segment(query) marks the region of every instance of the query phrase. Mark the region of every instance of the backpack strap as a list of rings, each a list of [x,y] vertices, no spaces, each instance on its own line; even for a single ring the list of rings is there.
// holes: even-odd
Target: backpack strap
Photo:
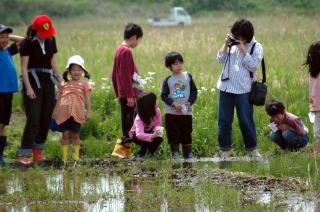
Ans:
[[[261,63],[262,68],[262,72],[263,76],[262,83],[266,83],[266,78],[265,63],[264,58],[263,56]],[[251,55],[253,54],[256,43],[254,43],[251,49],[250,54]],[[250,78],[253,78],[253,74],[254,73],[250,72]]]

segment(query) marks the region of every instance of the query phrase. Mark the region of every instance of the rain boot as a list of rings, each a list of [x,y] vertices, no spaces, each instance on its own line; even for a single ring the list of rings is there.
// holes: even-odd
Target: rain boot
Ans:
[[[63,163],[66,164],[68,157],[68,153],[69,145],[61,145],[62,157]]]
[[[187,144],[182,146],[183,154],[184,159],[188,159],[192,158],[192,146],[191,144]]]
[[[3,163],[4,163],[3,155],[7,140],[7,137],[5,136],[0,136],[0,164]]]
[[[179,148],[179,144],[172,144],[171,146],[170,144],[171,150],[171,151],[173,159],[179,159],[180,157]]]
[[[34,163],[36,161],[40,162],[38,161],[44,161],[45,159],[42,152],[42,149],[34,149],[32,150],[33,154],[33,159]]]
[[[143,158],[145,156],[147,149],[147,147],[143,145],[141,145],[140,149],[137,155],[137,158]]]
[[[72,145],[72,158],[74,161],[78,161],[79,159],[79,155],[80,145]]]

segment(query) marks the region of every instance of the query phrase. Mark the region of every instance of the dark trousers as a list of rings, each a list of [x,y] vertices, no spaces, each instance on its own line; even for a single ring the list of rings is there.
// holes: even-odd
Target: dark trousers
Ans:
[[[275,132],[271,132],[270,136],[271,140],[272,140],[282,149],[296,150],[297,151],[301,148],[306,146],[309,140],[309,138],[308,134],[304,135],[298,135],[295,131],[289,130],[287,130],[283,131],[279,130]]]
[[[172,145],[179,145],[180,143],[183,145],[188,145],[192,144],[192,115],[181,115],[165,114],[165,122],[166,132],[169,144]]]
[[[244,140],[245,150],[251,151],[257,148],[257,141],[255,125],[253,118],[253,105],[249,103],[249,99],[250,93],[238,94],[234,94],[220,91],[219,100],[219,106],[218,129],[218,138],[220,149],[226,151],[232,149],[232,126],[234,115],[234,108],[236,108],[237,115],[243,139]]]
[[[133,124],[136,113],[135,112],[135,107],[128,107],[127,104],[127,98],[120,98],[121,110],[121,116],[122,130],[123,136],[125,136],[129,137],[129,135],[128,134]]]
[[[135,137],[134,136],[133,141],[134,143],[141,146],[141,148],[139,154],[140,152],[142,156],[147,152],[152,155],[154,154],[159,146],[163,141],[163,138],[161,137],[154,138],[152,142],[148,142],[140,140]],[[142,149],[143,152],[141,152]]]
[[[48,133],[51,118],[55,104],[55,90],[54,85],[53,82],[41,83],[41,88],[37,88],[36,84],[34,83],[31,84],[36,96],[36,99],[30,99],[27,95],[25,86],[22,91],[23,98],[23,102],[27,119],[22,138],[21,143],[20,152],[20,156],[27,156],[31,155],[32,149],[35,148],[39,149],[43,149]]]

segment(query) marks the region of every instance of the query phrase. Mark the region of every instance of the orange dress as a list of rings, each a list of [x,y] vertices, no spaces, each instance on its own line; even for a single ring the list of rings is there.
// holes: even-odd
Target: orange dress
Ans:
[[[90,86],[89,86],[88,82],[82,81],[78,81],[80,82],[62,82],[60,86],[60,97],[56,105],[53,113],[53,117],[56,121],[58,125],[64,122],[70,118],[72,116],[76,122],[80,123],[81,124],[85,122],[84,108],[85,94],[86,92],[90,92],[91,90]]]

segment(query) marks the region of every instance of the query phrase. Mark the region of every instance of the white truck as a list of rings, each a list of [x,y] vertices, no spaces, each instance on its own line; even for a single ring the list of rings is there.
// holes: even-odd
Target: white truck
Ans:
[[[148,19],[148,23],[152,25],[153,26],[180,26],[189,25],[192,23],[192,19],[191,17],[185,9],[181,7],[175,7],[170,9],[170,13],[168,17],[166,18],[156,18],[156,17]]]

